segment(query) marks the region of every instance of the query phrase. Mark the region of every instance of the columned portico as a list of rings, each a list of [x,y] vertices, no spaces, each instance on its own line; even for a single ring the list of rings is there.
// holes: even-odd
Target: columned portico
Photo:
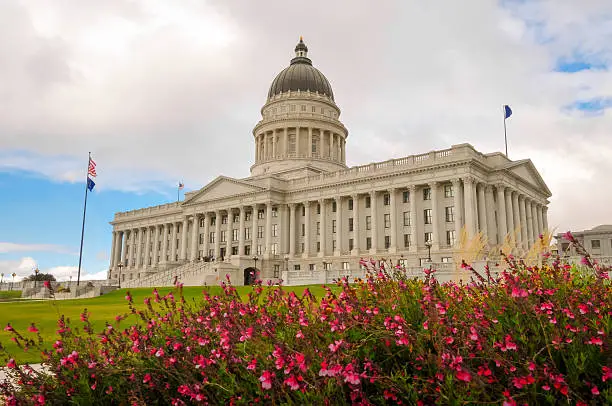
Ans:
[[[458,247],[460,242],[460,234],[462,227],[461,199],[461,183],[460,179],[454,178],[453,180],[452,178],[453,198],[454,224],[456,237],[455,246]]]
[[[508,233],[506,217],[506,210],[505,203],[506,205],[505,194],[505,186],[502,184],[496,184],[497,196],[497,201],[498,205],[497,212],[497,219],[498,229],[499,243],[502,244]]]
[[[522,238],[523,232],[521,223],[520,218],[520,210],[519,205],[518,192],[514,191],[512,193],[512,213],[514,228],[516,231],[516,247],[522,246]]]
[[[187,258],[187,245],[188,227],[189,221],[188,223],[188,218],[189,217],[185,216],[182,223],[180,250],[180,255],[179,259],[184,262]]]
[[[475,210],[474,199],[474,179],[470,177],[463,178],[464,188],[464,197],[465,217],[466,229],[468,238],[473,238],[476,229],[475,224],[475,218],[474,214]]]
[[[488,184],[484,187],[485,191],[486,219],[487,219],[487,240],[489,247],[500,243],[496,225],[495,216],[495,208],[493,186]]]

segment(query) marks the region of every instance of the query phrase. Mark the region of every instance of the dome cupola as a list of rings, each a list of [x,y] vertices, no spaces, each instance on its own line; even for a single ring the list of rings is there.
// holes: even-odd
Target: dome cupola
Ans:
[[[275,95],[290,91],[308,91],[325,95],[334,100],[333,92],[330,84],[326,77],[317,69],[313,67],[311,59],[307,57],[308,49],[301,36],[299,42],[295,48],[295,57],[290,61],[290,65],[278,74],[272,83],[267,98],[271,98]]]

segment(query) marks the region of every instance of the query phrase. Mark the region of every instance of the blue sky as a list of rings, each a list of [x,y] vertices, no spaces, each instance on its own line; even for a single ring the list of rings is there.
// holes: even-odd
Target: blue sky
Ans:
[[[89,199],[83,268],[89,278],[103,277],[108,266],[113,213],[175,201],[177,180],[184,180],[188,191],[200,188],[219,175],[247,177],[253,156],[252,132],[274,76],[290,62],[297,39],[303,35],[315,66],[328,76],[348,130],[347,161],[350,166],[416,154],[468,142],[484,153],[504,150],[501,106],[508,103],[514,111],[507,123],[510,156],[514,159],[531,158],[552,191],[548,222],[558,230],[589,228],[612,221],[609,205],[612,191],[599,185],[612,171],[612,74],[612,3],[608,0],[505,0],[497,3],[488,0],[425,2],[392,0],[383,8],[368,0],[311,1],[306,9],[281,1],[244,2],[240,0],[177,2],[170,0],[116,0],[105,2],[62,2],[6,0],[0,2],[0,272],[28,275],[35,265],[64,279],[75,274],[78,257],[87,151],[91,151],[98,165],[97,187]]]

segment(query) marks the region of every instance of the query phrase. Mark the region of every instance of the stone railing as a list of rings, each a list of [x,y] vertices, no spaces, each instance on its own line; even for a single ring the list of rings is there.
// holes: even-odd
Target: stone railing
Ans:
[[[120,220],[127,219],[138,216],[145,215],[166,214],[172,212],[177,212],[181,210],[181,202],[174,202],[161,205],[140,209],[124,212],[119,212],[115,214],[115,220]]]
[[[121,282],[121,288],[155,287],[170,286],[174,286],[175,279],[181,283],[185,283],[186,280],[192,281],[196,276],[200,275],[205,276],[214,265],[219,263],[213,262],[205,262],[198,261],[194,262],[190,262],[173,268],[148,275],[142,278]]]

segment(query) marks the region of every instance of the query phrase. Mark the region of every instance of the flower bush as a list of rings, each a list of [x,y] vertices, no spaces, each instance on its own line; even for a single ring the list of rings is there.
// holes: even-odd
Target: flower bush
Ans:
[[[204,291],[201,303],[184,301],[180,287],[162,298],[155,289],[142,310],[136,308],[128,292],[126,311],[102,331],[93,331],[86,309],[77,324],[60,317],[54,349],[43,352],[48,373],[37,372],[8,358],[6,366],[12,379],[0,384],[0,390],[7,404],[127,404],[140,405],[173,404],[413,404],[608,404],[612,403],[612,362],[610,336],[612,328],[612,290],[605,271],[590,272],[550,259],[540,268],[528,266],[509,256],[507,270],[498,275],[480,274],[464,263],[465,270],[473,275],[470,284],[438,283],[433,270],[426,270],[425,279],[407,278],[402,269],[382,262],[361,261],[370,271],[367,278],[350,284],[345,278],[318,300],[306,289],[301,297],[276,287],[255,286],[247,301],[242,301],[228,281],[221,296],[210,296]],[[5,327],[24,348],[41,348],[34,323],[26,333]]]

